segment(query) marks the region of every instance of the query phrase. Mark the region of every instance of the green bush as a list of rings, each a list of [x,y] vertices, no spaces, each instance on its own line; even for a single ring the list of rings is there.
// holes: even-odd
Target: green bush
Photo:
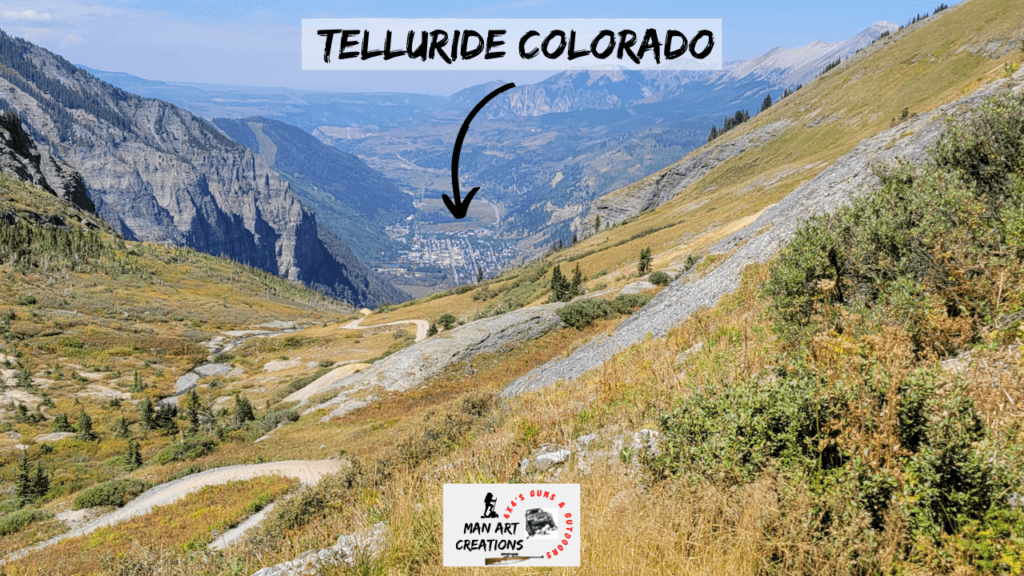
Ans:
[[[631,314],[636,310],[647,304],[653,297],[648,294],[620,294],[610,302],[614,311],[619,314],[626,315]]]
[[[85,490],[74,499],[72,508],[76,510],[101,506],[122,506],[149,488],[151,484],[142,480],[126,478],[102,483],[91,487]]]
[[[601,318],[610,318],[615,316],[616,314],[612,305],[608,300],[598,299],[584,299],[569,304],[558,309],[557,313],[563,322],[569,326],[578,329],[582,329],[592,324],[594,320]]]
[[[28,306],[37,305],[37,298],[32,295],[24,295],[19,297],[16,301],[17,305]]]
[[[442,327],[446,330],[450,330],[458,321],[458,318],[452,314],[446,312],[437,319],[436,323]]]
[[[0,536],[4,536],[18,532],[24,527],[31,523],[43,520],[52,517],[52,514],[39,509],[22,509],[10,513],[0,517]]]
[[[670,275],[663,271],[657,271],[650,274],[649,279],[650,282],[656,285],[666,286],[671,283],[672,279]]]
[[[158,453],[155,458],[155,462],[159,464],[167,464],[177,461],[186,461],[201,457],[213,452],[217,445],[216,439],[201,435],[194,435],[186,438],[183,443],[177,443],[169,445]]]
[[[258,432],[262,435],[267,433],[276,428],[278,424],[297,421],[300,417],[297,411],[288,409],[289,410],[276,410],[267,412],[259,422],[258,427]]]
[[[1019,138],[1024,125],[1024,96],[1004,94],[985,103],[969,122],[950,127],[932,151],[931,160],[918,168],[906,163],[875,171],[882,180],[882,189],[857,198],[837,213],[812,219],[782,252],[763,288],[776,304],[772,309],[780,335],[801,339],[820,329],[842,330],[841,314],[831,308],[843,307],[863,316],[864,326],[892,325],[902,327],[910,336],[916,352],[943,356],[972,342],[982,324],[1002,309],[1021,305],[1021,276],[1002,273],[1008,265],[1018,265],[1024,253],[1024,139]]]

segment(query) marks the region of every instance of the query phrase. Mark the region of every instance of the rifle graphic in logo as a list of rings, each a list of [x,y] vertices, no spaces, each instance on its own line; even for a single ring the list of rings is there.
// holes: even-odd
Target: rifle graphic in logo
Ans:
[[[519,556],[515,553],[502,553],[502,556],[498,558],[485,558],[485,566],[500,565],[507,565],[520,563],[530,559],[541,559],[545,556]]]

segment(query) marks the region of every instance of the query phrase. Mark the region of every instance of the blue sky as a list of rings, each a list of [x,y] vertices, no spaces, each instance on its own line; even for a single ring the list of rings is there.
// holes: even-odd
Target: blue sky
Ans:
[[[930,13],[939,2],[912,0],[861,0],[850,2],[767,0],[722,0],[712,3],[682,2],[678,0],[619,1],[601,0],[512,0],[490,4],[461,0],[428,3],[422,0],[344,2],[260,0],[221,2],[146,0],[125,1],[52,0],[10,1],[0,3],[0,28],[45,47],[78,64],[159,80],[324,90],[397,91],[447,94],[471,85],[499,78],[494,72],[302,72],[299,65],[301,18],[333,17],[454,18],[722,18],[723,24],[722,44],[725,61],[754,58],[776,46],[789,48],[820,40],[833,42],[847,39],[881,19],[902,25],[917,13]],[[551,74],[543,72],[500,73],[500,80],[532,83]]]

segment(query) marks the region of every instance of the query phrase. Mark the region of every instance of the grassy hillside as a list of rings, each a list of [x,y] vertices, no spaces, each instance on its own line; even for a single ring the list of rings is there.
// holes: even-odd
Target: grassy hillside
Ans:
[[[1022,332],[1024,273],[1021,245],[1024,101],[1018,96],[992,103],[978,122],[964,125],[941,142],[928,166],[883,169],[883,186],[835,216],[811,221],[772,264],[747,268],[739,291],[689,318],[664,338],[648,338],[576,381],[506,401],[495,394],[512,380],[614,329],[622,316],[600,317],[583,329],[564,328],[509,351],[455,366],[406,394],[385,394],[341,418],[320,422],[321,411],[299,416],[283,398],[339,362],[367,362],[412,343],[405,327],[342,331],[349,311],[277,279],[189,251],[119,242],[103,232],[79,271],[67,255],[30,266],[2,259],[10,273],[0,307],[14,310],[5,353],[31,365],[34,390],[8,385],[7,389],[53,398],[44,422],[14,422],[16,407],[3,416],[22,437],[5,439],[3,474],[13,490],[24,442],[32,472],[38,463],[55,478],[46,494],[22,505],[10,495],[0,526],[15,526],[0,542],[9,551],[62,529],[49,515],[70,508],[86,487],[112,477],[159,482],[198,468],[285,458],[340,458],[349,466],[319,485],[290,493],[253,537],[219,554],[204,551],[205,522],[186,538],[160,536],[161,519],[198,506],[191,501],[130,526],[140,542],[163,542],[167,546],[105,548],[69,541],[59,548],[62,565],[126,574],[146,566],[156,573],[249,574],[381,521],[387,525],[383,552],[325,574],[471,573],[441,566],[441,485],[447,482],[579,482],[582,489],[582,570],[599,574],[1014,574],[1024,563],[1024,519],[1018,502],[1024,487]],[[460,322],[550,300],[554,265],[569,279],[578,264],[590,297],[610,298],[637,279],[640,249],[651,245],[654,271],[705,273],[723,258],[705,250],[867,137],[908,115],[943,104],[1019,67],[1023,3],[970,0],[878,42],[717,141],[780,119],[791,123],[782,137],[723,164],[670,203],[493,280],[377,311],[366,324],[455,315]],[[249,339],[221,359],[242,373],[203,379],[197,389],[204,429],[191,434],[184,398],[176,438],[140,426],[137,406],[82,395],[93,382],[127,392],[138,369],[148,392],[171,393],[174,379],[209,352],[197,345],[226,330],[250,329],[269,320],[305,321],[305,328],[278,337]],[[29,439],[50,429],[58,411],[75,417],[83,407],[92,417],[99,440],[61,439],[50,453]],[[129,473],[122,461],[129,441],[114,437],[121,412],[142,449],[143,466]],[[554,446],[571,450],[569,458],[545,472],[520,463]],[[51,573],[46,550],[7,565],[10,573]],[[255,421],[236,423],[235,390],[255,406]],[[170,321],[148,320],[145,307],[154,300],[167,309]],[[231,497],[224,515],[233,519],[253,491]],[[195,448],[176,460],[158,457],[173,443]],[[24,210],[30,188],[4,181]],[[158,346],[142,337],[169,339]]]

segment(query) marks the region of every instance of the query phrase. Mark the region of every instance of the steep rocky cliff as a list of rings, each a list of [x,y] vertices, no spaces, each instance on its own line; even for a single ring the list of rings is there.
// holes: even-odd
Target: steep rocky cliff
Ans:
[[[0,172],[33,184],[54,195],[86,211],[94,212],[95,208],[87,193],[82,177],[73,169],[57,159],[44,147],[39,147],[25,131],[18,116],[12,110],[5,110],[0,116]]]
[[[80,172],[97,213],[126,238],[188,246],[215,255],[222,255],[297,281],[312,282],[328,293],[359,306],[407,299],[406,295],[375,274],[334,243],[325,244],[315,218],[260,156],[226,137],[203,120],[168,103],[130,94],[99,80],[60,57],[30,43],[0,32],[0,107],[16,111],[35,140]]]

